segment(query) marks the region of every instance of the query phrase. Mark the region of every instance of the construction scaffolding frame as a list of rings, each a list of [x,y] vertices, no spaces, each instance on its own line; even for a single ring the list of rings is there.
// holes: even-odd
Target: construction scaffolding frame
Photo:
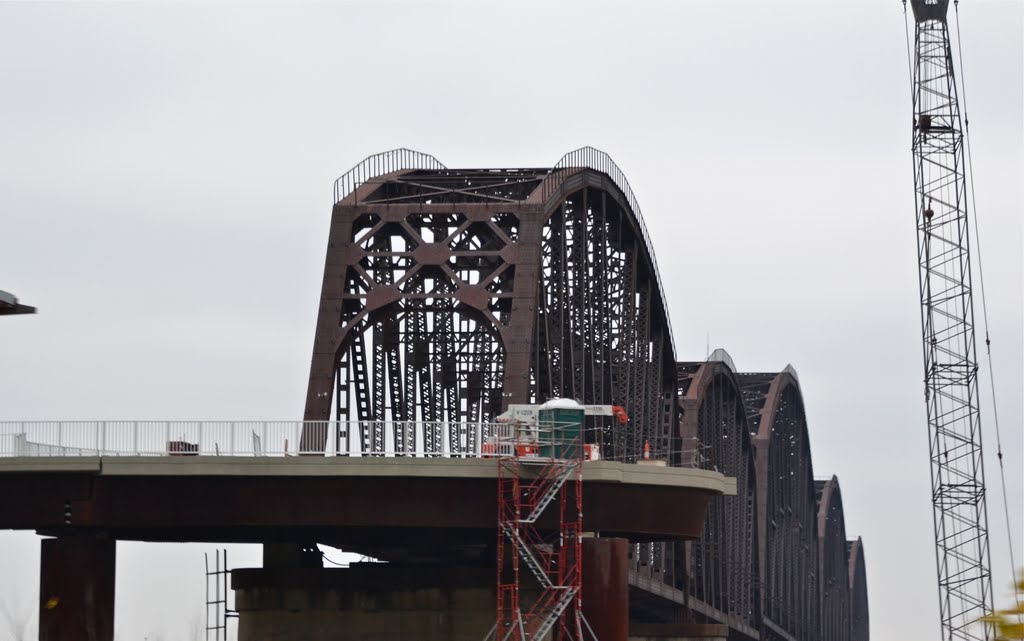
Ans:
[[[514,421],[503,425],[499,432],[496,445],[498,480],[497,581],[497,620],[492,637],[499,641],[541,641],[549,632],[559,641],[581,641],[594,638],[581,611],[582,468],[584,457],[583,435],[579,425],[542,421],[534,425]],[[524,592],[538,591],[536,598],[524,598]],[[536,581],[535,588],[527,576]]]

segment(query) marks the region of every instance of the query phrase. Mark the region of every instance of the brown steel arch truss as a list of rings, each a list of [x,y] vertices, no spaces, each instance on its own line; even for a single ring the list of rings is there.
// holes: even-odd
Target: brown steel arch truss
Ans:
[[[835,475],[827,480],[815,480],[815,489],[818,503],[817,526],[820,625],[821,629],[819,638],[823,641],[850,641],[851,621],[850,590],[845,523],[839,481]]]
[[[756,521],[756,481],[753,450],[740,385],[729,358],[699,363],[681,363],[677,366],[682,412],[680,426],[682,437],[693,457],[693,466],[719,471],[737,479],[737,496],[720,498],[710,506],[700,539],[687,544],[687,592],[694,606],[709,613],[711,619],[727,623],[734,629],[757,630],[759,621],[757,540]]]
[[[737,479],[737,497],[723,497],[710,506],[702,536],[694,542],[633,542],[633,585],[660,583],[659,596],[636,600],[634,615],[656,621],[669,617],[728,624],[733,638],[796,641],[868,641],[868,617],[862,542],[847,542],[837,480],[814,482],[802,395],[795,372],[740,374],[726,353],[717,350],[706,362],[676,363],[671,326],[655,257],[635,198],[619,168],[605,154],[586,147],[566,155],[554,168],[449,169],[431,156],[401,149],[370,157],[337,181],[305,410],[307,421],[346,420],[354,431],[339,430],[333,444],[321,429],[302,434],[303,451],[335,450],[338,454],[394,452],[412,455],[475,455],[481,447],[474,432],[442,427],[492,419],[508,405],[569,396],[585,403],[625,405],[631,422],[593,434],[605,457],[633,462],[646,451],[672,465],[715,469]]]
[[[864,550],[862,539],[860,537],[847,542],[847,558],[849,579],[851,623],[850,630],[850,641],[869,641],[869,617]]]
[[[748,409],[748,419],[755,444],[758,481],[758,534],[762,595],[762,637],[784,639],[788,636],[797,639],[815,638],[819,628],[816,516],[817,512],[806,420],[799,385],[794,371],[787,367],[783,372],[767,374],[742,374],[740,379]]]
[[[359,180],[339,179],[345,192],[334,207],[305,411],[306,420],[358,421],[358,435],[339,430],[336,451],[469,454],[480,450],[472,432],[442,429],[442,424],[491,420],[507,405],[566,397],[592,404],[615,404],[627,407],[631,424],[608,429],[600,438],[606,457],[629,460],[640,455],[645,446],[666,457],[671,452],[676,406],[672,338],[650,247],[631,192],[614,163],[594,149],[568,155],[553,169],[446,169],[431,157],[401,150],[374,157],[373,166],[389,170],[380,176],[358,166]],[[302,446],[307,451],[328,447],[323,435],[305,434]]]

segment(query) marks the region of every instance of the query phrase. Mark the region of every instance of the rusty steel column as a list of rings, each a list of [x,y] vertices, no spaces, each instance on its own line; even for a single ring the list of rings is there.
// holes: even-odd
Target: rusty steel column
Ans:
[[[582,611],[599,641],[627,641],[629,629],[628,588],[628,543],[626,539],[616,538],[585,538],[582,547]]]
[[[39,641],[114,641],[114,613],[116,542],[112,540],[57,538],[43,540],[41,548],[40,583]]]

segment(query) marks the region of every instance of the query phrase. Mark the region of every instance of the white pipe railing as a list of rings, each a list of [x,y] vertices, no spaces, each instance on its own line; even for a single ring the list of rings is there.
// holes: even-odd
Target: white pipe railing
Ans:
[[[488,422],[336,421],[123,421],[0,421],[0,457],[153,456],[231,456],[254,457],[308,456],[485,458],[510,455],[543,457],[544,446],[566,444],[557,424],[530,425]],[[644,451],[617,455],[596,445],[607,437],[605,430],[589,428],[582,435],[584,459],[636,463],[644,458]],[[650,453],[652,459],[687,467],[700,467],[700,444],[690,443],[679,451],[658,449]],[[572,431],[574,443],[582,440]],[[426,443],[436,444],[428,450]]]
[[[0,422],[0,456],[273,456],[306,455],[334,456],[340,454],[355,456],[480,456],[480,444],[494,431],[495,423],[436,423],[380,421],[25,421],[21,422]],[[429,433],[438,446],[432,450],[423,448],[424,436]],[[383,435],[383,448],[378,437],[376,447],[371,446],[374,433]]]

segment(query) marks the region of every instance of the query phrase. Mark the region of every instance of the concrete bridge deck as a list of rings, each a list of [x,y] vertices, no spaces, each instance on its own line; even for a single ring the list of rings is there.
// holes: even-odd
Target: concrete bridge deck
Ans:
[[[60,457],[0,457],[0,529],[31,529],[54,536],[93,533],[116,539],[153,541],[296,542],[315,540],[352,548],[430,548],[443,541],[444,545],[493,543],[496,520],[496,460],[484,458],[362,457],[86,456]],[[585,529],[640,540],[669,537],[699,537],[707,504],[712,496],[736,494],[735,480],[707,470],[593,460],[584,464]]]

